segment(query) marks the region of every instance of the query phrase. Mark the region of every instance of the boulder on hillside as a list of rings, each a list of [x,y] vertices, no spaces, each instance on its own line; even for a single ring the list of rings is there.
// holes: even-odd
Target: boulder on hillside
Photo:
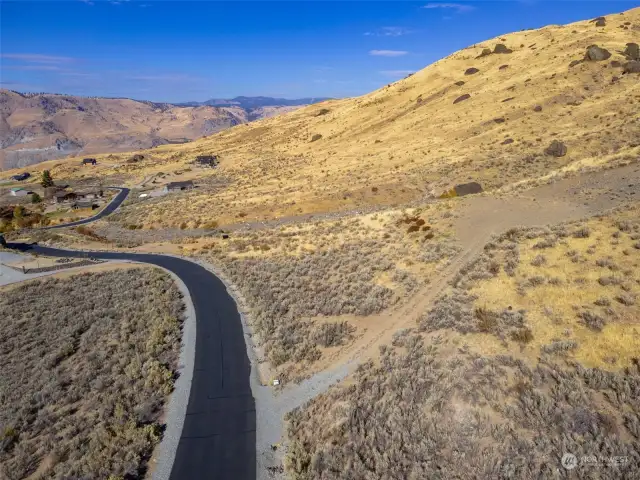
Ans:
[[[621,67],[621,63],[619,61],[615,60],[612,60],[610,64],[612,68],[617,68]]]
[[[537,105],[532,109],[536,112],[540,112],[542,111],[542,107],[541,105]]]
[[[609,59],[611,57],[611,53],[607,50],[596,45],[590,45],[587,49],[585,56],[585,60],[594,61],[601,61]]]
[[[489,55],[492,53],[490,49],[488,48],[484,48],[481,53],[475,58],[481,58]]]
[[[502,142],[500,143],[503,145],[507,145],[512,143],[515,141],[511,138],[508,138],[506,139]]]
[[[570,62],[569,67],[570,68],[571,68],[579,64],[583,63],[583,60],[574,60]]]
[[[591,19],[591,23],[595,23],[595,26],[599,27],[603,27],[606,26],[606,18],[604,17],[598,17],[592,20]]]
[[[470,94],[464,94],[454,100],[453,104],[456,104],[470,98]]]
[[[566,155],[567,149],[566,145],[562,142],[557,140],[553,140],[551,144],[545,149],[545,154],[556,157],[562,157]]]
[[[468,183],[455,185],[454,189],[457,196],[462,196],[472,194],[482,193],[483,191],[481,185],[477,182],[472,182]]]
[[[626,57],[631,60],[640,60],[640,49],[638,44],[636,43],[627,43],[624,52],[623,52]]]
[[[635,73],[640,73],[640,61],[629,61],[631,62],[627,62],[624,66],[623,72],[624,74]]]
[[[454,83],[456,84],[454,85],[458,86],[462,86],[466,83],[463,81],[458,81]]]
[[[503,44],[496,44],[493,53],[496,54],[507,54],[512,53],[512,50],[508,48]]]
[[[476,73],[479,72],[479,69],[472,67],[470,68],[468,68],[464,73],[464,75],[471,75]]]
[[[499,68],[499,70],[503,70],[508,68],[510,66],[508,65],[501,65]]]

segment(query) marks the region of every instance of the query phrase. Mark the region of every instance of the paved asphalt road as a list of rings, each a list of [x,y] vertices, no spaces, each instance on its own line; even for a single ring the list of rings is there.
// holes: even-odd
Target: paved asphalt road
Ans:
[[[85,219],[59,225],[57,225],[41,228],[43,230],[63,228],[87,224],[95,221],[107,216],[114,212],[128,196],[130,190],[128,188],[120,187],[109,187],[107,188],[120,190],[119,192],[106,207],[94,216]]]
[[[20,251],[60,257],[81,257],[88,256],[108,260],[128,260],[147,263],[162,267],[178,275],[188,288],[195,309],[197,334],[193,377],[185,421],[170,478],[174,480],[198,480],[202,479],[223,480],[254,480],[256,476],[256,418],[255,403],[250,387],[250,363],[247,354],[240,315],[234,301],[220,280],[206,269],[194,263],[170,256],[111,252],[91,252],[69,251],[31,244],[9,243],[7,247]],[[75,225],[94,221],[114,211],[127,196],[128,190],[123,188],[114,201],[97,216],[65,226]]]

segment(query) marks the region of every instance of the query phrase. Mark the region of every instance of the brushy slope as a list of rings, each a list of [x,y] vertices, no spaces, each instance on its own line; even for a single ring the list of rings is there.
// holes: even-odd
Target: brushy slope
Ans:
[[[0,382],[0,477],[10,480],[22,479],[37,472],[39,478],[139,478],[144,472],[153,448],[162,436],[160,417],[165,400],[172,389],[180,347],[182,302],[180,294],[168,275],[153,269],[131,269],[95,274],[80,274],[70,278],[36,281],[2,291],[0,298],[0,363],[3,367]]]
[[[455,183],[475,179],[490,189],[559,171],[630,161],[640,153],[640,73],[622,73],[635,54],[626,45],[637,41],[640,30],[640,8],[619,14],[607,16],[604,28],[588,20],[564,26],[551,26],[504,35],[458,51],[403,80],[359,98],[324,102],[275,118],[233,128],[190,144],[154,148],[155,161],[118,170],[139,178],[158,168],[168,171],[182,166],[198,154],[220,154],[222,162],[217,174],[228,179],[233,188],[220,191],[214,197],[193,195],[178,208],[173,198],[160,201],[153,208],[165,211],[161,216],[145,210],[149,224],[160,218],[178,221],[187,211],[190,219],[228,223],[243,218],[261,218],[407,202],[441,192]],[[584,60],[588,48],[594,44],[607,50],[611,56],[605,60]],[[555,139],[568,147],[565,156],[555,156],[544,152]],[[60,175],[81,175],[86,173],[76,167],[59,165]],[[511,52],[482,55],[484,49],[495,50],[499,43]],[[116,169],[104,165],[104,175],[115,173]],[[470,98],[453,103],[465,94]]]
[[[487,245],[481,257],[462,270],[449,289],[421,319],[415,329],[396,332],[392,345],[381,347],[381,357],[360,366],[351,384],[335,388],[289,415],[288,432],[291,443],[286,466],[296,479],[379,478],[408,479],[437,478],[565,478],[567,472],[559,461],[566,452],[577,456],[580,462],[575,473],[580,478],[636,478],[640,467],[640,338],[638,297],[640,293],[640,210],[635,205],[593,219],[549,228],[513,228]],[[584,462],[585,456],[599,464]]]

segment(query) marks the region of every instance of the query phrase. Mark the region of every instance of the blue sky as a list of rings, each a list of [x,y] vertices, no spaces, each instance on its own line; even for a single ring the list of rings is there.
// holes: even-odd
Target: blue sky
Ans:
[[[146,0],[136,1],[79,0],[73,1],[0,1],[0,87],[21,91],[41,91],[91,96],[110,96],[173,102],[260,95],[293,98],[312,96],[344,97],[366,93],[417,70],[465,46],[508,32],[575,21],[630,9],[638,5],[638,1],[546,1],[530,0],[490,2],[328,1],[249,2],[175,1]]]

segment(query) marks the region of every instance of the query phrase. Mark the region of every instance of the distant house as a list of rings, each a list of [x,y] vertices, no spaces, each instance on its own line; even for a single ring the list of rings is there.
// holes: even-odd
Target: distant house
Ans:
[[[203,156],[197,156],[194,162],[197,165],[205,167],[210,167],[212,168],[218,165],[218,157],[216,156],[207,155]]]
[[[84,191],[81,191],[75,192],[77,200],[85,200],[101,198],[103,197],[103,191],[101,190],[88,190]]]
[[[11,195],[16,197],[20,197],[27,196],[30,192],[22,188],[12,188],[10,192]]]
[[[171,182],[164,186],[164,192],[173,192],[193,189],[194,187],[193,181],[188,180],[190,181]]]
[[[95,165],[97,164],[97,160],[94,158],[85,158],[86,159],[83,159],[82,163],[83,167],[85,165]]]
[[[53,198],[55,194],[60,192],[64,192],[67,187],[68,189],[68,185],[54,185],[56,186],[45,187],[44,190],[44,198],[47,200],[53,199]]]
[[[23,173],[12,176],[11,179],[17,181],[21,181],[25,180],[31,176],[30,173],[26,172],[23,172]]]
[[[54,203],[59,204],[75,200],[77,195],[73,192],[61,191],[57,192],[53,195],[53,197]]]

